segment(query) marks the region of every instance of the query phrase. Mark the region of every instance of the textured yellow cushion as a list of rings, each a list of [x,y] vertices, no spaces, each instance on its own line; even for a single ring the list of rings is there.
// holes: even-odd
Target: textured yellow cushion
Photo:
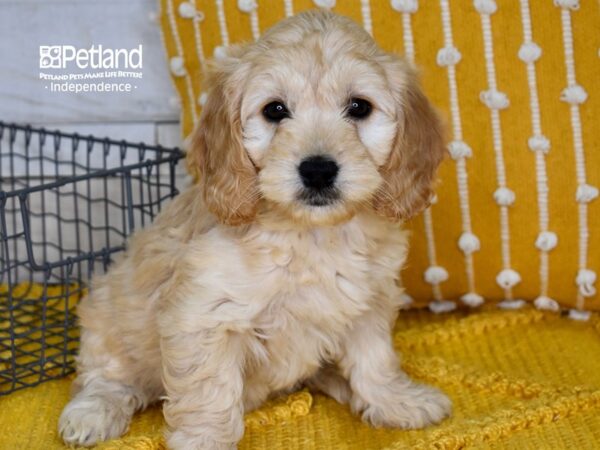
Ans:
[[[409,294],[419,301],[450,299],[475,304],[482,298],[495,300],[518,299],[537,300],[537,306],[549,308],[557,306],[552,300],[581,309],[598,309],[599,303],[594,287],[594,275],[600,272],[600,201],[595,199],[600,181],[600,134],[597,121],[600,116],[598,34],[599,2],[562,0],[525,0],[495,3],[491,0],[418,2],[414,0],[372,1],[247,0],[201,1],[162,0],[161,24],[175,84],[182,100],[183,135],[188,136],[199,113],[202,97],[201,60],[212,57],[215,47],[251,39],[289,13],[321,5],[334,4],[333,10],[366,25],[383,48],[412,57],[422,69],[424,86],[430,98],[446,116],[453,155],[441,168],[437,202],[427,214],[412,221],[413,237],[409,263],[404,275]],[[571,43],[574,50],[574,63],[569,56]],[[549,189],[548,200],[543,199],[546,185]],[[430,232],[426,232],[425,220],[431,223]],[[576,158],[585,160],[576,169]]]
[[[246,416],[246,432],[239,449],[291,450],[298,449],[452,449],[465,448],[548,449],[552,448],[597,449],[600,445],[600,325],[596,315],[584,323],[568,320],[557,315],[532,309],[508,312],[488,308],[480,314],[470,315],[463,312],[440,316],[420,309],[401,313],[396,329],[394,343],[403,356],[403,368],[415,378],[442,388],[454,401],[453,417],[440,425],[419,431],[375,429],[364,424],[345,407],[326,397],[303,391],[273,402]],[[50,450],[64,448],[56,433],[58,416],[68,399],[70,379],[47,383],[0,398],[0,448],[15,450]],[[99,449],[140,450],[165,449],[162,437],[163,423],[160,407],[156,406],[135,417],[129,433],[121,439],[103,444]]]

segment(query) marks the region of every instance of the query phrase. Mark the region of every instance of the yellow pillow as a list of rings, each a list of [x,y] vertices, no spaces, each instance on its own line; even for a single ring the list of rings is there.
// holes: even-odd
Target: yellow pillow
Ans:
[[[599,7],[596,1],[560,0],[525,0],[497,3],[492,0],[456,1],[292,0],[161,0],[161,25],[174,83],[181,97],[183,136],[190,134],[204,99],[200,72],[206,60],[222,52],[222,46],[258,38],[260,32],[290,14],[315,7],[326,7],[362,23],[384,49],[406,55],[422,68],[422,82],[429,97],[447,117],[451,158],[441,166],[437,203],[410,224],[413,233],[410,257],[402,278],[416,304],[428,304],[437,311],[453,308],[457,304],[477,305],[483,300],[500,300],[505,307],[520,307],[523,299],[543,308],[571,307],[573,318],[586,318],[581,310],[600,309],[596,289],[596,274],[600,272],[600,202],[597,198],[600,184],[600,97],[595,90],[600,79],[600,64],[598,44]]]

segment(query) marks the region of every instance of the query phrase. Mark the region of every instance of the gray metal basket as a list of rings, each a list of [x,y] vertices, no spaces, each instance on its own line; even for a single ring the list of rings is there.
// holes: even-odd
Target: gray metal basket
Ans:
[[[160,210],[164,201],[176,195],[175,167],[184,154],[179,150],[60,132],[0,122],[0,396],[48,380],[64,376],[74,371],[74,359],[79,344],[74,306],[85,293],[91,273],[104,271],[114,255],[124,250],[126,238],[137,228],[149,223]]]

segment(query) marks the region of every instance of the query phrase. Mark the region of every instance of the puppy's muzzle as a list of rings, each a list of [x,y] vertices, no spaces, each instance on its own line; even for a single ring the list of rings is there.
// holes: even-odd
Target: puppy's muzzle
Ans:
[[[325,156],[318,155],[305,158],[298,167],[298,171],[304,188],[300,194],[300,199],[312,206],[323,206],[331,203],[339,198],[339,192],[335,187],[335,183],[339,170],[338,164],[332,159]]]

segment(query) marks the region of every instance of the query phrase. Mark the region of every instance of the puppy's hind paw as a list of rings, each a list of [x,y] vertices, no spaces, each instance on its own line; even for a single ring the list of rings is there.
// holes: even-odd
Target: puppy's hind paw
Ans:
[[[59,433],[66,444],[82,446],[92,446],[101,441],[117,438],[126,432],[129,424],[130,415],[109,399],[105,399],[99,396],[81,396],[73,399],[64,409],[59,420]]]
[[[363,411],[363,419],[371,423],[375,426],[382,426],[406,429],[417,429],[441,422],[445,418],[450,415],[452,407],[450,399],[443,392],[428,386],[412,383],[407,386],[399,386],[392,390],[384,403],[376,405],[368,405]]]

